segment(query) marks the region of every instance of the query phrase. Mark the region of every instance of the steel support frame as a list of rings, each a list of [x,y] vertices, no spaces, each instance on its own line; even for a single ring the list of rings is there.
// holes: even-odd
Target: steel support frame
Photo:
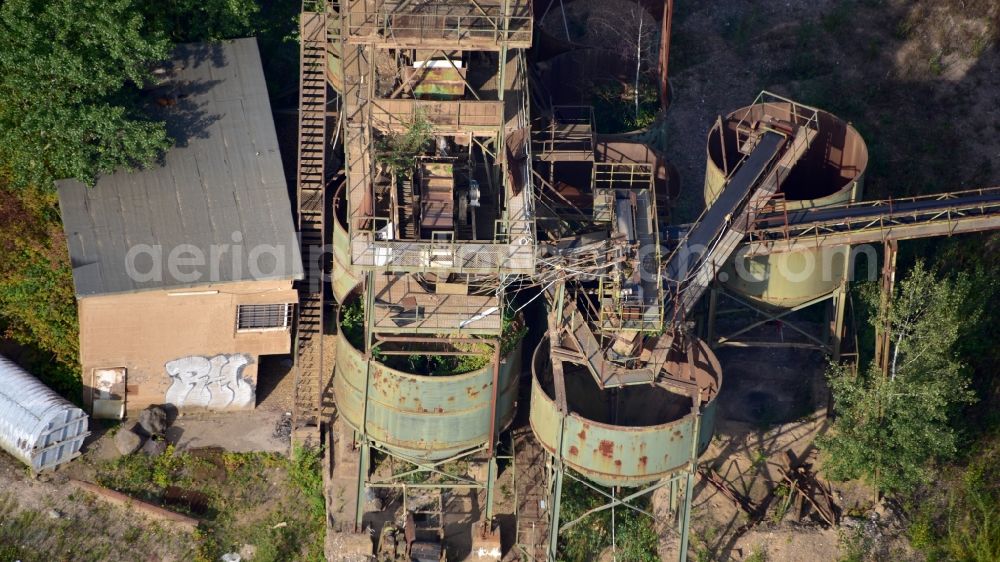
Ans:
[[[356,493],[357,500],[355,518],[356,531],[360,533],[364,512],[365,491],[370,488],[399,489],[472,490],[486,490],[486,504],[484,508],[485,521],[492,521],[494,514],[495,485],[498,474],[497,457],[491,454],[487,461],[487,476],[485,482],[472,478],[450,474],[439,468],[446,464],[465,459],[489,451],[486,444],[461,452],[444,459],[432,461],[411,458],[392,451],[374,442],[355,429],[355,437],[361,450]],[[382,453],[394,459],[414,465],[415,468],[385,478],[374,480],[370,479],[372,451]],[[427,473],[442,477],[446,481],[439,482],[412,484],[404,482],[403,478],[420,473]]]
[[[692,412],[695,417],[694,430],[689,462],[686,469],[680,469],[647,486],[620,498],[615,494],[606,492],[583,477],[575,475],[563,462],[561,455],[565,425],[565,415],[561,417],[559,432],[559,446],[555,455],[548,454],[551,486],[549,492],[550,501],[549,538],[547,549],[547,562],[557,562],[559,535],[593,514],[616,507],[621,506],[647,516],[659,523],[662,519],[629,502],[669,485],[669,510],[676,520],[680,543],[677,562],[686,562],[688,546],[694,483],[697,472],[698,448],[702,414],[700,407],[701,403],[700,391],[692,407]],[[560,526],[560,518],[562,491],[566,476],[580,483],[608,500],[603,504],[589,510],[574,520]],[[678,496],[683,485],[683,498]]]
[[[710,290],[707,317],[707,340],[713,349],[721,346],[740,347],[771,347],[802,348],[820,350],[838,360],[840,356],[847,303],[847,285],[845,280],[832,292],[793,307],[775,312],[763,309],[732,293],[717,283]],[[771,321],[781,320],[795,312],[808,308],[830,300],[833,311],[825,323],[825,334],[818,338],[792,323],[783,320],[784,326],[789,327],[806,338],[808,342],[778,342],[748,341],[737,339],[742,335]],[[718,316],[735,311],[719,311],[719,296],[727,298],[746,310],[762,316],[762,319],[755,320],[735,331],[726,335],[718,335],[715,330]]]
[[[630,502],[668,485],[670,492],[669,502],[671,515],[676,521],[675,529],[679,536],[681,544],[678,554],[677,562],[686,562],[691,510],[697,466],[696,460],[692,460],[686,469],[679,470],[622,498],[607,492],[566,468],[558,457],[550,456],[552,476],[551,481],[549,539],[546,562],[556,562],[559,535],[594,514],[616,507],[623,507],[649,517],[656,522],[662,522],[662,519]],[[582,484],[607,500],[604,504],[591,509],[576,519],[560,525],[559,521],[560,515],[562,490],[567,477]],[[696,429],[700,424],[700,414],[696,419]]]

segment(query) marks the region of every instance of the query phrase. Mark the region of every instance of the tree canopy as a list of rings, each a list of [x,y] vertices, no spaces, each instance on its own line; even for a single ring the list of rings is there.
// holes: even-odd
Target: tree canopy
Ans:
[[[168,56],[169,44],[163,33],[150,29],[142,12],[132,0],[6,0],[0,7],[0,165],[6,170],[14,187],[37,186],[48,189],[55,178],[72,177],[91,183],[97,174],[123,167],[131,168],[149,163],[170,144],[163,123],[149,120],[142,112],[137,90],[151,79],[151,64]]]
[[[855,376],[845,366],[833,365],[828,375],[837,413],[833,434],[820,442],[829,454],[825,467],[834,478],[868,477],[882,491],[908,491],[932,478],[932,463],[953,457],[957,450],[957,434],[951,422],[961,406],[974,400],[966,366],[960,361],[957,349],[960,335],[979,319],[979,312],[968,310],[971,283],[965,274],[953,279],[940,279],[920,261],[894,291],[889,310],[879,310],[879,291],[870,285],[861,292],[867,305],[878,313],[870,315],[873,325],[888,322],[892,342],[886,375],[874,362]]]
[[[161,31],[166,34],[169,40],[176,43],[224,39],[244,36],[256,27],[260,7],[256,0],[172,0],[165,2],[161,0],[139,0],[138,3],[148,19],[150,28]],[[299,5],[293,1],[288,3],[297,11]]]
[[[73,385],[79,386],[77,321],[71,270],[53,187],[53,180],[72,177],[91,184],[101,173],[150,165],[171,143],[163,123],[148,117],[142,89],[153,82],[153,68],[168,57],[174,43],[222,39],[258,35],[267,73],[294,75],[297,52],[293,39],[298,5],[291,2],[261,3],[253,0],[0,0],[0,335],[23,344],[27,352],[38,358],[31,369],[68,396],[79,396]]]

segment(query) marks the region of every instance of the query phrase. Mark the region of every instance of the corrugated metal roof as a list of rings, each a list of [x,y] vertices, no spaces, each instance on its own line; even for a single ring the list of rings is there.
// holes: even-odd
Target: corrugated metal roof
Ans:
[[[196,286],[205,284],[260,279],[302,279],[302,268],[289,197],[256,40],[249,38],[217,43],[179,45],[174,52],[168,79],[151,93],[157,117],[165,120],[169,134],[177,141],[161,162],[139,171],[122,171],[100,177],[92,189],[74,180],[56,181],[78,296]],[[182,265],[172,271],[167,262],[171,252],[181,252],[189,244],[206,258],[203,266]],[[132,262],[139,273],[150,273],[157,250],[140,246],[159,247],[163,274],[147,279],[129,274],[126,264],[130,249],[137,253]],[[184,275],[196,271],[201,274],[196,281]],[[233,259],[238,245],[242,259]],[[214,246],[218,259],[211,259]]]
[[[57,394],[10,360],[0,355],[0,447],[29,465],[36,471],[42,470],[70,460],[77,455],[88,432],[88,417],[84,412]]]

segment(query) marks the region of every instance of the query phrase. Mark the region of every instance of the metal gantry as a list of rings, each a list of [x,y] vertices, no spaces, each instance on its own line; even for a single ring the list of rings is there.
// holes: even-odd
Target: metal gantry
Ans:
[[[352,444],[339,466],[354,469],[353,510],[349,515],[357,532],[362,530],[367,495],[379,490],[435,489],[442,493],[484,493],[482,538],[499,541],[492,518],[499,435],[513,417],[520,348],[502,349],[508,299],[504,289],[514,278],[535,272],[533,194],[524,162],[529,159],[527,77],[524,49],[531,44],[531,3],[524,0],[451,0],[431,3],[390,0],[345,0],[329,3],[326,77],[340,96],[343,116],[338,133],[344,148],[345,180],[342,196],[334,202],[345,217],[334,221],[334,292],[344,309],[361,309],[356,336],[337,335],[337,362],[333,385],[343,440]],[[428,376],[404,358],[481,356],[485,365],[459,373]],[[468,463],[485,466],[481,474],[465,474],[454,467]],[[406,136],[429,139],[401,148],[397,141]],[[409,467],[400,473],[382,474],[386,466]]]
[[[333,133],[344,147],[344,184],[335,204],[347,218],[334,220],[334,292],[342,303],[361,302],[361,344],[338,332],[335,387],[341,433],[334,463],[351,473],[354,530],[360,531],[369,490],[401,489],[404,500],[415,490],[483,492],[485,528],[490,533],[501,431],[511,423],[518,378],[517,349],[502,358],[503,311],[511,287],[535,285],[549,303],[548,331],[532,362],[530,431],[514,432],[506,461],[515,473],[516,549],[526,560],[556,560],[560,534],[583,520],[560,521],[561,492],[567,479],[578,481],[607,500],[583,517],[608,509],[632,509],[650,515],[636,500],[668,486],[671,517],[679,539],[678,560],[685,561],[696,463],[711,437],[722,373],[710,349],[691,334],[690,315],[725,263],[737,255],[755,255],[1000,228],[1000,190],[784,212],[775,198],[820,133],[818,110],[766,93],[755,102],[764,113],[737,120],[735,163],[725,162],[725,188],[680,240],[661,239],[652,163],[600,159],[591,108],[553,108],[545,124],[532,133],[525,51],[531,40],[531,2],[520,0],[452,0],[430,3],[383,0],[347,0],[303,4],[299,147],[299,218],[304,258],[324,243],[328,82],[339,95],[341,118]],[[319,404],[322,365],[323,285],[303,284],[297,345],[296,424],[322,423]],[[487,366],[458,375],[426,376],[387,366],[392,357],[435,353],[445,357],[481,353],[489,348]],[[386,168],[387,138],[409,134],[421,121],[430,129],[431,146],[422,147],[407,170]],[[560,166],[590,165],[589,183],[578,194],[564,188]],[[465,474],[448,468],[470,460],[482,464],[483,474]],[[323,261],[308,259],[307,282],[323,274]],[[376,456],[403,470],[375,471]],[[630,393],[637,389],[661,401],[651,406]],[[607,419],[593,413],[606,405]],[[641,417],[652,409],[664,417]]]

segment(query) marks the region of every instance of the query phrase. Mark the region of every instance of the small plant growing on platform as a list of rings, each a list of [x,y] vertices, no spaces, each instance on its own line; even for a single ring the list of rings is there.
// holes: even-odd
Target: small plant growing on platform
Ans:
[[[395,176],[410,176],[416,163],[416,159],[426,150],[431,138],[432,127],[425,117],[418,112],[412,122],[408,124],[405,132],[401,133],[390,132],[375,142],[376,150],[376,163],[384,170]]]

